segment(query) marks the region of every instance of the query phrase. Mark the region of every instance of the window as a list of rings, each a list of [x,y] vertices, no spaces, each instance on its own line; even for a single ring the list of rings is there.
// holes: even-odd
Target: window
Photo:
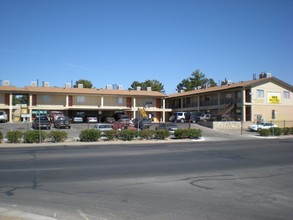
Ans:
[[[80,104],[85,102],[85,96],[77,96],[77,103]]]
[[[51,101],[51,96],[47,95],[42,95],[41,98],[42,102],[46,103],[50,103]]]
[[[116,100],[116,104],[123,104],[123,98],[121,97],[117,97]]]
[[[290,92],[288,91],[284,91],[283,94],[283,98],[286,99],[290,99]]]
[[[256,93],[257,97],[258,98],[264,98],[264,90],[257,90],[257,95]]]

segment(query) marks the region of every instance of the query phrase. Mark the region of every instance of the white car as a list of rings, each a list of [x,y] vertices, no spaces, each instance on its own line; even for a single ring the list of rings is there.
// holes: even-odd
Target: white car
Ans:
[[[278,126],[274,124],[269,122],[264,122],[266,123],[253,124],[248,126],[248,129],[252,131],[258,131],[262,129],[269,129],[273,127],[278,127]]]
[[[73,117],[73,122],[76,123],[82,123],[83,122],[83,118],[78,116],[74,116],[76,117]]]
[[[100,130],[102,135],[104,135],[104,131],[111,130],[112,130],[112,125],[110,124],[103,123],[105,124],[101,123],[99,123],[95,125],[94,128],[95,129]]]

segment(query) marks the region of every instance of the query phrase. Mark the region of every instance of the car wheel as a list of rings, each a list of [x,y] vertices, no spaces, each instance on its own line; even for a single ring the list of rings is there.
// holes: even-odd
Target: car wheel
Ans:
[[[184,123],[184,119],[181,119],[180,122],[183,123]]]

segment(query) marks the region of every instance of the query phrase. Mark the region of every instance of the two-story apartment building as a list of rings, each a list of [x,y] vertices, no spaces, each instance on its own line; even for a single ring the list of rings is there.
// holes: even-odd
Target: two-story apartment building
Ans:
[[[171,109],[166,109],[165,104],[166,95],[156,91],[152,91],[149,87],[147,91],[138,89],[136,90],[123,90],[121,86],[116,89],[106,87],[106,89],[73,88],[67,84],[64,88],[56,87],[50,87],[47,82],[42,86],[37,86],[33,84],[27,87],[19,88],[10,85],[7,82],[6,85],[0,86],[0,110],[5,111],[8,116],[8,121],[13,122],[27,120],[31,121],[34,116],[37,112],[48,112],[54,110],[62,111],[66,115],[70,117],[74,116],[79,112],[83,112],[89,116],[112,116],[115,111],[123,111],[127,113],[130,118],[136,118],[140,108],[144,108],[147,114],[152,116],[154,121],[165,121],[166,112],[171,112]]]
[[[167,97],[166,102],[167,108],[172,108],[174,112],[178,112],[199,111],[205,113],[221,115],[236,120],[241,120],[244,122],[256,122],[260,119],[267,121],[272,120],[272,110],[275,110],[276,114],[276,120],[286,120],[293,121],[293,87],[285,82],[271,76],[271,74],[261,74],[260,78],[248,81],[235,83],[228,83],[227,85],[203,88],[195,88],[195,90],[173,94]]]

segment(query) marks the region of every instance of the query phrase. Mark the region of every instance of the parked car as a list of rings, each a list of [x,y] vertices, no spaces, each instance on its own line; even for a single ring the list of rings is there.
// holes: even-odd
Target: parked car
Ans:
[[[154,129],[159,130],[163,130],[161,129],[166,130],[168,130],[171,134],[175,134],[174,133],[178,128],[178,126],[176,124],[172,123],[161,123]]]
[[[99,123],[95,125],[94,128],[95,129],[96,129],[101,131],[101,135],[104,135],[104,131],[111,130],[113,130],[112,125],[110,124],[103,123]]]
[[[203,113],[201,112],[188,112],[185,117],[185,119],[187,122],[196,123],[200,120],[200,117],[204,116],[203,115]]]
[[[64,116],[63,112],[61,111],[50,111],[49,116],[51,122],[53,123],[58,117],[63,116]]]
[[[74,123],[82,123],[84,121],[83,117],[79,116],[74,116],[73,119],[72,119]]]
[[[55,120],[54,121],[54,128],[66,128],[70,129],[71,127],[71,121],[69,117],[65,116],[61,116],[59,117]]]
[[[277,125],[269,122],[263,122],[265,123],[253,124],[248,126],[248,129],[251,131],[260,131],[262,129],[269,129],[273,127],[278,127]]]
[[[7,116],[6,112],[2,111],[0,111],[0,122],[7,122],[8,118],[7,120]]]
[[[111,123],[111,124],[115,122],[115,118],[110,116],[105,116],[103,117],[102,118],[102,122],[105,123]]]
[[[210,120],[211,118],[211,114],[205,114],[201,116],[200,115],[200,120]]]
[[[33,120],[32,124],[32,128],[35,129],[40,129],[44,128],[48,130],[52,129],[51,128],[51,123],[48,117],[37,117]]]
[[[135,118],[133,121],[134,126],[137,128],[141,129],[141,130],[150,128],[150,127],[152,123],[151,119],[147,118]]]
[[[112,128],[116,130],[128,129],[131,130],[136,130],[136,129],[130,119],[121,119],[117,121],[116,121],[112,124]]]
[[[98,121],[97,117],[93,116],[90,116],[86,118],[86,121],[89,123],[97,123]]]
[[[113,116],[117,122],[119,119],[125,118],[129,119],[128,115],[124,112],[122,111],[116,111]]]
[[[186,120],[185,118],[187,114],[187,112],[175,112],[170,118],[169,120],[173,122],[185,122]]]

